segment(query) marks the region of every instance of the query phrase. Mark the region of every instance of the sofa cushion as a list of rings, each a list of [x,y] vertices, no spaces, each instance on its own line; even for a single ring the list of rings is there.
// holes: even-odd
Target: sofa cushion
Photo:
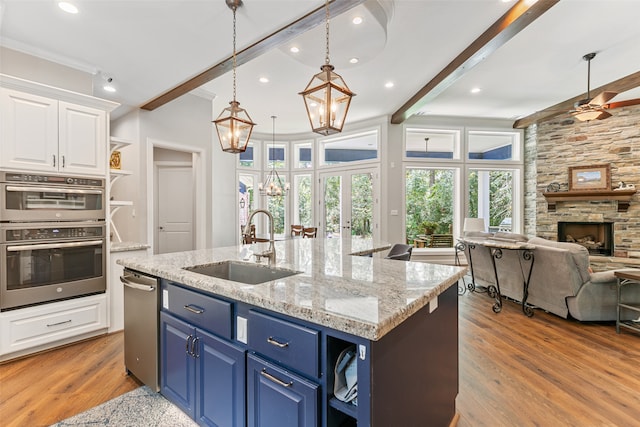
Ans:
[[[534,237],[529,240],[531,244],[550,247],[566,250],[570,252],[573,260],[580,274],[582,280],[584,284],[589,281],[591,277],[589,270],[589,252],[584,246],[574,243],[552,241],[538,237]]]

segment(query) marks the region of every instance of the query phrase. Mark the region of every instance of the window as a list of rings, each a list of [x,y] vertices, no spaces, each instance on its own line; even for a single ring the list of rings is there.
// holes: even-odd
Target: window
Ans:
[[[407,243],[419,247],[429,246],[430,235],[437,234],[452,234],[454,221],[454,211],[456,206],[455,197],[455,169],[422,168],[418,167],[407,167],[405,174],[405,202]]]
[[[426,129],[411,128],[406,130],[405,145],[405,154],[406,158],[451,159],[455,159],[459,158],[460,135],[460,130],[448,130]]]
[[[293,199],[293,216],[292,223],[305,226],[313,226],[313,210],[312,187],[312,174],[298,174],[294,176],[293,185],[291,194]]]
[[[274,233],[278,235],[285,235],[286,213],[286,204],[287,196],[267,196],[265,197],[267,205],[266,209],[272,214],[274,223]],[[280,174],[281,179],[282,178],[283,182],[287,182],[286,175]]]
[[[313,167],[312,148],[312,142],[305,142],[303,143],[294,143],[293,146],[293,168],[300,169],[308,169]]]
[[[255,168],[259,164],[257,161],[257,155],[258,153],[256,149],[257,146],[255,142],[250,141],[247,146],[247,150],[239,154],[238,159],[238,166],[245,168]]]
[[[414,125],[405,129],[405,230],[407,242],[417,247],[435,247],[436,239],[430,238],[431,234],[443,234],[451,236],[437,236],[439,242],[450,242],[452,237],[461,233],[462,217],[484,217],[491,231],[509,231],[520,232],[522,224],[521,183],[524,165],[521,159],[522,147],[522,132],[506,129],[468,129],[464,127],[447,129],[421,128]]]
[[[378,131],[372,131],[370,132],[356,134],[344,137],[328,139],[321,142],[321,148],[320,153],[322,165],[333,165],[370,160],[376,160],[378,156]]]
[[[468,217],[479,218],[484,218],[489,227],[489,231],[511,231],[512,223],[512,219],[514,215],[513,197],[515,184],[517,182],[518,170],[502,169],[491,169],[487,170],[479,169],[470,169],[468,173],[469,201]]]
[[[519,160],[519,146],[520,132],[477,131],[468,131],[468,160],[488,160],[492,161]]]
[[[283,169],[287,168],[286,157],[286,143],[277,143],[267,143],[265,148],[266,154],[266,168],[269,170],[274,167],[277,169]]]

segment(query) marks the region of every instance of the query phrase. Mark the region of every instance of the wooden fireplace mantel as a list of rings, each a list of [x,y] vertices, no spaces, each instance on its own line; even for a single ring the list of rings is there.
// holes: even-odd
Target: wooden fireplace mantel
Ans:
[[[618,203],[617,212],[627,212],[632,196],[636,193],[636,189],[630,189],[626,190],[601,190],[579,191],[551,192],[542,192],[548,204],[548,212],[556,212],[556,202],[585,201],[617,201]]]

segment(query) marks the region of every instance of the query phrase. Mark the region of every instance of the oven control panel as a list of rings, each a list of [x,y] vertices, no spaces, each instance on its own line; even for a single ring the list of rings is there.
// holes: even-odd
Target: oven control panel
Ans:
[[[55,227],[33,228],[5,229],[4,241],[8,242],[46,240],[73,239],[82,238],[101,238],[104,234],[104,226],[82,226],[80,227]]]
[[[28,174],[18,173],[4,172],[0,175],[0,179],[4,182],[38,184],[53,184],[73,186],[92,187],[101,187],[104,185],[101,179],[79,177],[75,177],[51,175],[46,175]]]

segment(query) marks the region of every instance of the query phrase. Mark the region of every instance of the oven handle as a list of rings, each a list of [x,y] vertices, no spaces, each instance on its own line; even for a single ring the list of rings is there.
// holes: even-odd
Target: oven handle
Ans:
[[[12,246],[7,246],[6,250],[12,252],[28,250],[51,249],[62,248],[79,247],[101,245],[103,244],[103,240],[93,240],[91,241],[70,242],[64,243],[59,243],[37,244],[20,245]]]
[[[50,187],[30,186],[7,186],[6,189],[7,191],[20,192],[30,191],[43,192],[62,193],[85,194],[103,194],[102,190],[75,189],[71,188]]]

